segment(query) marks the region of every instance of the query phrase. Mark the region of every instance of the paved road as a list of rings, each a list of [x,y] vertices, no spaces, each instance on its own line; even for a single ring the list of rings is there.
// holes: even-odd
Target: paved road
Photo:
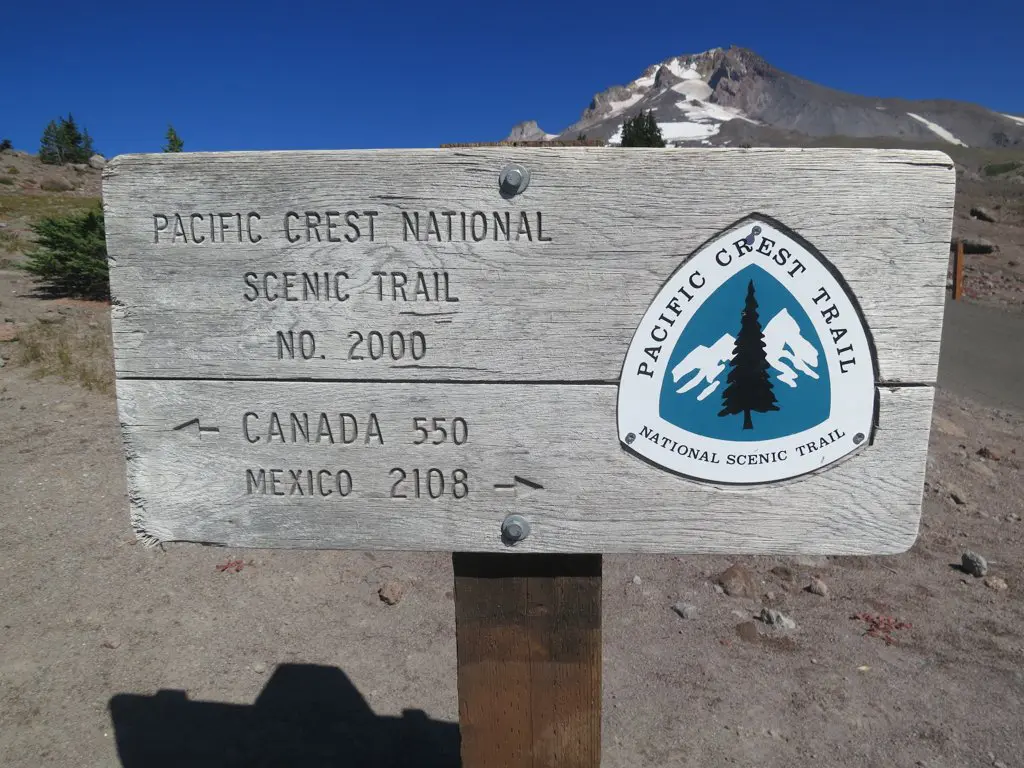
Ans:
[[[940,386],[984,405],[1024,412],[1024,314],[1007,312],[959,301],[947,301],[945,313],[938,380]]]

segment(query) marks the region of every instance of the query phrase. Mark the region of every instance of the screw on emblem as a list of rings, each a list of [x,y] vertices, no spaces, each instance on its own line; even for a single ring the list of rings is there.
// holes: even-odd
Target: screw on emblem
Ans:
[[[530,534],[530,528],[529,524],[522,516],[513,514],[506,517],[502,524],[501,529],[502,537],[507,544],[512,545],[525,539]]]
[[[519,194],[526,190],[530,182],[530,172],[522,166],[517,164],[511,164],[504,167],[501,171],[499,177],[499,186],[500,192],[503,197],[510,198]]]
[[[635,433],[631,432],[625,436],[625,441],[627,445],[631,444],[635,441],[636,437]]]
[[[858,433],[853,436],[853,440],[855,444],[859,444],[865,439],[865,435],[862,433]]]
[[[753,245],[756,236],[760,234],[762,230],[760,226],[755,225],[752,229],[751,233],[747,237],[746,235],[745,241],[747,245]]]

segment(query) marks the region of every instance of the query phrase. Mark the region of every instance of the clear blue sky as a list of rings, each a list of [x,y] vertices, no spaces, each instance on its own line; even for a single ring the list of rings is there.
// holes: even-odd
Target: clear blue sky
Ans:
[[[789,2],[734,0],[727,2],[589,2],[578,7],[556,2],[460,2],[253,0],[248,3],[55,0],[45,3],[10,0],[0,14],[0,137],[10,137],[17,148],[37,152],[39,136],[48,120],[70,111],[92,133],[98,150],[107,155],[160,150],[168,122],[173,122],[190,150],[430,147],[446,142],[499,140],[519,120],[536,119],[546,131],[560,131],[577,118],[596,91],[634,79],[648,65],[671,56],[734,44],[752,48],[780,68],[827,85],[867,95],[968,100],[1005,112],[1024,113],[1024,4],[1021,0]]]

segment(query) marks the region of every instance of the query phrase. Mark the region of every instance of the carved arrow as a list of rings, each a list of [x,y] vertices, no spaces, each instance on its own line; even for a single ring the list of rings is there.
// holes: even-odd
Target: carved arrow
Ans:
[[[205,427],[201,425],[199,418],[194,418],[186,422],[171,428],[175,431],[180,431],[194,424],[197,426],[200,439],[202,438],[202,433],[206,432],[219,433],[219,427]]]
[[[494,489],[511,489],[515,491],[517,485],[521,484],[532,490],[543,489],[543,485],[517,475],[515,475],[513,479],[514,483],[504,484],[495,484]]]

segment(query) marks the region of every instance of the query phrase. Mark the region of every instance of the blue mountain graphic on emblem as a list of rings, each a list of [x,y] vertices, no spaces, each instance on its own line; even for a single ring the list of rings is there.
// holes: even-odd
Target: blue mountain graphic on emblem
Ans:
[[[815,427],[830,417],[831,389],[827,363],[820,339],[801,305],[782,283],[757,265],[749,265],[730,278],[700,307],[676,341],[662,385],[659,405],[661,418],[683,429],[709,438],[736,441],[759,441],[783,437]]]

